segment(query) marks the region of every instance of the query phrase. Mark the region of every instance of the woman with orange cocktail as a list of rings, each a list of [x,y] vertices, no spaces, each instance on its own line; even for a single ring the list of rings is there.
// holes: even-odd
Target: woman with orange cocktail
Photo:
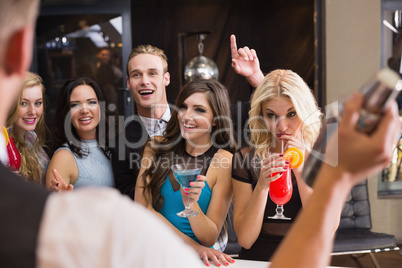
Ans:
[[[250,146],[238,150],[233,157],[233,168],[232,172],[234,195],[234,226],[239,242],[242,248],[239,254],[239,258],[259,260],[269,260],[303,205],[308,199],[312,191],[304,182],[301,176],[303,167],[302,158],[307,156],[305,148],[311,148],[318,135],[321,124],[321,113],[318,107],[310,89],[299,75],[289,70],[275,70],[268,74],[256,89],[251,99],[251,108],[249,113],[250,139]],[[285,209],[285,214],[288,219],[271,218],[277,214],[277,205]],[[292,180],[286,185],[286,177]],[[279,184],[280,188],[275,188],[275,184]]]

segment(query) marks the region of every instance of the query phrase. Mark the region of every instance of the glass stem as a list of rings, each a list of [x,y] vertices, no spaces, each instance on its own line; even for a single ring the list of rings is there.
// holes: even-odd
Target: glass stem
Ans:
[[[190,210],[189,197],[188,195],[187,198],[187,202],[185,208],[186,210]]]
[[[283,206],[277,205],[276,211],[277,215],[283,216],[283,210],[284,212]]]

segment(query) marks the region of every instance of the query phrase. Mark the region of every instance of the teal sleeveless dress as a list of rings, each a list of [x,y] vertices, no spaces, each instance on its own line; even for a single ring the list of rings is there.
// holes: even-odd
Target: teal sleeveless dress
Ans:
[[[184,206],[182,196],[179,189],[175,191],[172,186],[170,179],[176,180],[173,178],[169,178],[169,174],[161,188],[161,194],[164,198],[164,202],[162,208],[158,210],[166,219],[178,229],[185,234],[194,240],[198,243],[200,243],[194,234],[189,221],[188,218],[183,218],[176,215],[180,211],[184,210]],[[198,163],[203,164],[204,167],[200,174],[204,176],[207,172],[212,158],[219,149],[212,146],[203,154],[196,157],[187,154],[180,160],[186,161],[191,163],[195,162]],[[210,201],[212,195],[212,191],[210,187],[206,181],[205,186],[202,190],[198,203],[203,213],[207,212]],[[173,176],[171,172],[171,176]]]

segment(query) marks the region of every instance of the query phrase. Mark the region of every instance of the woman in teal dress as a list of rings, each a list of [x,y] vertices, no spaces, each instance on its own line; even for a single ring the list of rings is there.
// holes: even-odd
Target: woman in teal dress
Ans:
[[[155,138],[149,141],[144,151],[141,168],[136,185],[135,200],[153,211],[172,227],[175,232],[191,245],[193,241],[205,246],[210,247],[214,245],[222,229],[232,198],[231,170],[232,154],[237,147],[232,134],[229,97],[226,88],[216,80],[210,80],[196,80],[185,85],[179,94],[164,136]],[[182,189],[170,169],[173,164],[182,163],[199,163],[204,166],[193,187]],[[196,217],[182,218],[175,214],[184,209],[184,203],[188,195],[190,199],[190,207],[199,213]]]

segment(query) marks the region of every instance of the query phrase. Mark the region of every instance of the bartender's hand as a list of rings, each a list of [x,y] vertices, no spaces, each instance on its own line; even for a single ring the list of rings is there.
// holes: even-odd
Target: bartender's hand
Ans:
[[[339,126],[338,138],[337,142],[332,140],[329,144],[326,157],[327,163],[334,163],[338,158],[338,163],[336,167],[339,171],[348,173],[356,180],[352,183],[357,183],[372,174],[378,172],[386,166],[392,155],[399,134],[401,129],[401,125],[399,118],[397,105],[394,101],[391,106],[387,109],[375,132],[370,135],[360,132],[355,128],[359,119],[359,112],[363,102],[363,98],[361,94],[355,93],[350,101],[348,101],[343,114],[341,123]]]
[[[48,188],[52,191],[58,192],[61,191],[73,191],[74,187],[72,184],[67,184],[63,179],[56,169],[53,169],[52,172],[54,177],[51,181],[51,186]]]
[[[246,46],[242,48],[238,49],[237,48],[236,40],[235,35],[232,34],[230,38],[230,42],[232,61],[232,67],[236,73],[245,77],[250,85],[254,87],[257,87],[259,83],[263,80],[264,76],[260,68],[260,64],[255,49],[250,49]]]
[[[223,266],[221,265],[228,266],[231,262],[232,264],[236,261],[228,255],[212,248],[206,247],[199,244],[198,245],[195,249],[205,264],[206,266],[210,266],[209,260],[210,261],[211,261],[218,267]]]

